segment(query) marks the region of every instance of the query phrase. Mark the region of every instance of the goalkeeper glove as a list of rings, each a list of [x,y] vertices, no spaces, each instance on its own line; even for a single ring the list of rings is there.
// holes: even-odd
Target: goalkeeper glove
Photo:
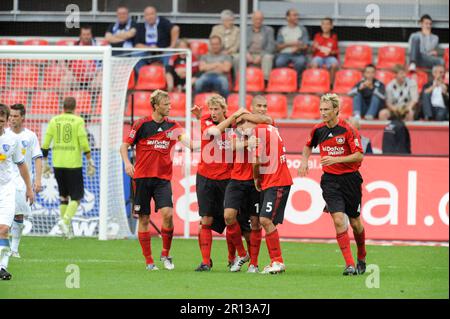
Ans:
[[[96,170],[93,159],[91,159],[88,161],[87,174],[89,177],[93,177],[95,174]]]
[[[51,167],[50,167],[47,159],[44,159],[42,162],[43,170],[43,174],[44,178],[48,179],[49,178],[51,173],[52,173]]]

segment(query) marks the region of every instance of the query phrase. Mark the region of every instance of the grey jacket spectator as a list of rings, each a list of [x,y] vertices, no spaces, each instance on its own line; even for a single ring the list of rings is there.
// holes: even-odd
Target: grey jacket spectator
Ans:
[[[251,52],[251,47],[252,41],[254,34],[253,28],[250,26],[247,30],[247,49],[250,53],[261,54],[273,54],[275,51],[275,45],[274,32],[273,28],[269,26],[264,25],[261,27],[262,43],[262,47],[260,52]]]

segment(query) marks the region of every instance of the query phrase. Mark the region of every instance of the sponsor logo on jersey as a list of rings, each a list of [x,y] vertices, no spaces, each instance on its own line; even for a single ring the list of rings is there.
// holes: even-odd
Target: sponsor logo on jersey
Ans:
[[[341,144],[341,145],[345,143],[345,137],[336,137],[336,140],[337,144]]]
[[[333,146],[335,147],[327,146],[323,146],[322,149],[323,152],[327,152],[329,156],[336,156],[341,155],[345,153],[345,151],[344,147],[340,146]]]
[[[26,155],[27,151],[25,148],[21,148],[23,149],[21,151],[22,155]]]
[[[155,149],[168,149],[170,145],[170,141],[166,141],[152,140],[148,140],[147,142],[147,146],[148,145],[154,146]]]
[[[28,142],[24,140],[20,143],[22,143],[23,148],[27,148],[28,146]]]
[[[10,149],[10,145],[6,144],[3,144],[2,147],[4,151],[4,152],[8,152]]]
[[[7,158],[8,157],[4,154],[0,154],[0,162],[2,162],[6,160]]]

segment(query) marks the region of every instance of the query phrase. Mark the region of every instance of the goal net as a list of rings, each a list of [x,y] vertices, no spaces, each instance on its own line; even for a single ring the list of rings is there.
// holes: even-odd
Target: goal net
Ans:
[[[83,163],[85,195],[72,222],[74,235],[96,237],[103,239],[115,239],[126,238],[131,235],[129,223],[130,212],[127,206],[129,192],[119,151],[123,138],[123,133],[130,125],[130,115],[134,115],[132,96],[128,91],[129,85],[134,79],[133,68],[141,58],[134,50],[122,51],[108,47],[0,46],[0,102],[9,106],[18,103],[25,105],[27,110],[25,126],[35,132],[42,143],[47,126],[52,117],[61,113],[64,97],[75,97],[77,104],[76,113],[84,118],[94,161],[97,169],[95,176],[89,178],[86,173],[87,163]],[[30,216],[26,216],[24,233],[31,235],[59,235],[59,195],[56,181],[53,174],[48,178],[42,177],[43,191],[38,194]],[[51,151],[48,160],[51,162]],[[150,103],[148,98],[148,107],[150,110]]]

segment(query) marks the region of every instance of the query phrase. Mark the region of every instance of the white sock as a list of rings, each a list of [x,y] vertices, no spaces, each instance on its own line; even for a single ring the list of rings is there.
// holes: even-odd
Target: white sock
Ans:
[[[10,230],[11,238],[10,244],[11,248],[11,251],[18,252],[20,242],[22,234],[23,229],[24,227],[23,222],[21,222],[13,221],[13,223]]]
[[[10,251],[9,239],[0,239],[0,268],[7,269],[9,262],[9,257],[10,255],[9,251]]]

